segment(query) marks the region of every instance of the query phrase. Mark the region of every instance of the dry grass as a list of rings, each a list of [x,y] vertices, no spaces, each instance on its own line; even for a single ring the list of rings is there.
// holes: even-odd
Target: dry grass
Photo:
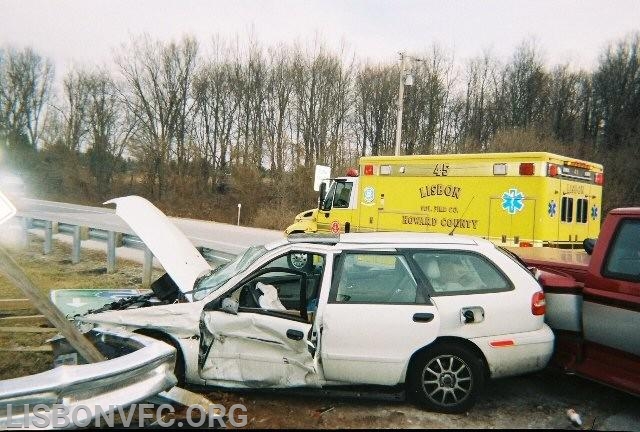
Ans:
[[[82,249],[82,261],[74,265],[70,262],[71,252],[70,246],[59,242],[55,242],[53,254],[42,255],[42,240],[33,236],[29,248],[24,250],[16,248],[7,248],[12,256],[42,293],[48,297],[51,290],[76,288],[141,288],[141,264],[119,259],[114,273],[106,274],[106,258],[103,252]],[[48,370],[52,364],[52,353],[16,352],[0,352],[0,380],[23,376]],[[7,333],[0,333],[0,348],[31,347],[45,345],[47,339],[56,333],[31,333],[27,334]],[[0,275],[0,299],[13,299],[25,297],[19,289],[11,284],[4,276]],[[0,319],[0,326],[50,326],[46,320],[36,319],[31,320],[27,319],[20,320]],[[40,314],[32,308],[12,309],[0,307],[0,318]]]

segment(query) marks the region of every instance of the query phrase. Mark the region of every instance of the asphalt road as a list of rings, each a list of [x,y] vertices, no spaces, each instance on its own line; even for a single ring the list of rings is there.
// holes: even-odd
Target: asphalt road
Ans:
[[[283,232],[271,230],[238,226],[214,222],[170,217],[170,220],[197,246],[203,246],[221,252],[236,255],[252,245],[263,244],[283,238]],[[15,201],[19,216],[75,225],[85,226],[129,234],[134,234],[125,222],[117,215],[112,207],[94,207],[49,201],[25,198]]]

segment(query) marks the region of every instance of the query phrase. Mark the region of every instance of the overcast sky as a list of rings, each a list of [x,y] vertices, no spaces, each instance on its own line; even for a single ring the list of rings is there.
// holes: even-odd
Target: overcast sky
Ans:
[[[458,61],[480,55],[485,49],[505,60],[524,39],[535,39],[549,65],[568,62],[577,67],[593,68],[604,45],[640,29],[640,0],[439,0],[435,1],[391,0],[331,0],[317,1],[287,0],[232,0],[220,1],[184,0],[0,0],[0,45],[30,46],[55,61],[58,76],[73,64],[87,65],[111,63],[114,49],[131,38],[146,32],[155,38],[166,40],[188,34],[195,35],[205,48],[214,35],[231,38],[237,35],[244,38],[250,33],[265,46],[298,40],[304,43],[312,41],[316,35],[333,49],[343,44],[361,60],[394,61],[401,49],[413,54],[422,52],[435,42],[454,53]]]

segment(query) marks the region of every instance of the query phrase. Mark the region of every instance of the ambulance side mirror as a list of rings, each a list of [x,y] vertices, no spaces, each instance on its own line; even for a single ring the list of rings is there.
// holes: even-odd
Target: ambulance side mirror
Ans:
[[[326,184],[327,183],[323,182],[320,184],[319,193],[319,199],[318,208],[321,209],[322,209],[326,193]]]
[[[583,247],[585,251],[588,255],[592,255],[596,242],[597,239],[591,238],[587,238],[583,240]]]

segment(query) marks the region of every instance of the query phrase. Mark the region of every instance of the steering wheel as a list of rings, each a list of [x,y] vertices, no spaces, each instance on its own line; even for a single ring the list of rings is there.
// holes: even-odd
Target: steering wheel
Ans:
[[[240,297],[241,301],[243,299],[245,300],[240,302],[241,306],[252,308],[259,308],[260,306],[259,299],[260,295],[258,291],[254,284],[248,283],[242,287],[242,292]],[[251,305],[242,303],[248,303],[253,302]]]

